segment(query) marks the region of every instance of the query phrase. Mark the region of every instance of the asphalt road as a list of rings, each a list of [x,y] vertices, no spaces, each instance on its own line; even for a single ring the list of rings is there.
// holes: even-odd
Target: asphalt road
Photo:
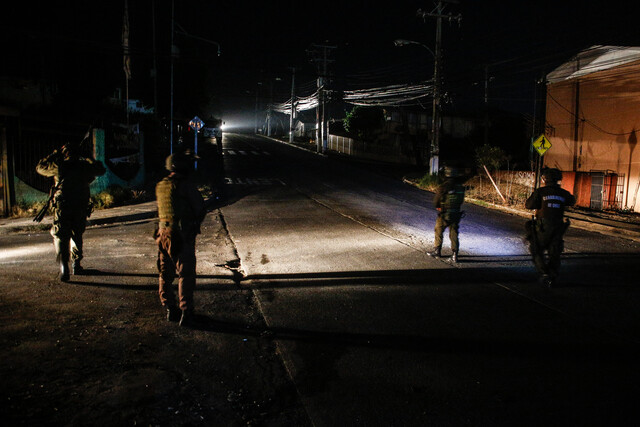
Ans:
[[[640,242],[575,228],[567,231],[560,289],[541,288],[521,238],[524,218],[468,204],[461,228],[461,257],[457,265],[429,257],[436,215],[431,194],[401,182],[403,168],[323,156],[262,137],[227,133],[221,164],[207,155],[215,150],[204,141],[200,173],[221,179],[217,187],[226,197],[212,205],[198,240],[197,329],[185,330],[165,321],[157,297],[156,249],[152,237],[153,203],[123,208],[113,221],[96,212],[85,235],[85,276],[73,276],[67,285],[57,282],[50,236],[42,229],[10,231],[0,234],[0,264],[4,286],[0,299],[0,373],[4,386],[0,391],[0,418],[10,425],[396,426],[631,425],[638,419],[640,318],[639,311]]]
[[[239,255],[248,286],[254,290],[261,311],[313,426],[355,425],[623,425],[638,419],[636,397],[640,391],[640,374],[636,366],[640,328],[638,279],[640,271],[640,244],[576,229],[568,230],[561,288],[551,290],[539,287],[522,238],[523,218],[466,204],[461,230],[461,256],[458,266],[428,257],[436,214],[431,205],[432,196],[391,178],[397,170],[374,164],[360,164],[312,154],[266,138],[226,134],[224,148],[225,177],[232,201],[221,210]]]

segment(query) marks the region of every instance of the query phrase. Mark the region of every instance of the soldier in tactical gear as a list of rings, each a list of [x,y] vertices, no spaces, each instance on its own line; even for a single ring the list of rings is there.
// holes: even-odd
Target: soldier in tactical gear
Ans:
[[[156,185],[156,194],[159,220],[155,238],[158,246],[159,291],[160,302],[166,310],[168,321],[179,321],[180,326],[193,327],[194,302],[193,297],[196,281],[196,260],[195,249],[196,237],[200,232],[200,225],[206,215],[206,211],[203,199],[195,184],[189,179],[198,157],[189,150],[171,155],[166,159],[166,168],[171,173]],[[177,273],[178,279],[178,300],[177,302],[171,285]]]
[[[559,273],[561,252],[563,252],[563,236],[569,225],[569,220],[563,221],[565,207],[574,205],[576,201],[574,196],[569,192],[561,188],[558,182],[562,179],[562,173],[557,169],[544,169],[542,176],[542,186],[534,191],[525,203],[526,209],[536,209],[534,219],[527,222],[527,239],[534,264],[540,275],[540,283],[549,287],[554,287]]]
[[[449,227],[449,234],[451,245],[452,254],[450,261],[455,263],[458,261],[459,243],[458,235],[459,229],[459,224],[463,214],[460,208],[464,201],[465,193],[465,188],[463,184],[466,178],[457,168],[447,166],[444,168],[445,176],[445,180],[437,189],[434,199],[434,205],[439,212],[436,220],[434,241],[434,250],[427,253],[432,256],[440,259],[444,230]]]
[[[80,263],[83,257],[83,236],[86,226],[86,218],[91,214],[90,197],[90,184],[96,177],[104,174],[106,170],[101,162],[81,157],[79,153],[79,146],[75,144],[66,144],[60,150],[56,150],[46,157],[40,160],[36,167],[36,171],[41,175],[54,178],[53,197],[54,214],[53,225],[50,232],[53,238],[57,259],[60,269],[60,280],[66,282],[70,279],[69,263],[70,257],[72,261],[72,268],[71,272],[75,275],[82,274],[83,269]]]

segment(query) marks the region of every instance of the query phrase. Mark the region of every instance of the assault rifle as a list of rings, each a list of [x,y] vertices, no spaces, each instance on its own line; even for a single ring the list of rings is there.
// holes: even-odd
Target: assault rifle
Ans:
[[[52,186],[49,193],[49,197],[42,208],[38,212],[32,221],[39,223],[41,222],[49,209],[55,195],[64,180],[60,180],[57,185]]]

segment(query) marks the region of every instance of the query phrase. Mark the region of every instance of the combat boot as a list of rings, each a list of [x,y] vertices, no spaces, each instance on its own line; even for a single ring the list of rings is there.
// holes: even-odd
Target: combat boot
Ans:
[[[428,255],[435,258],[440,258],[441,256],[441,249],[440,247],[436,247],[433,251],[427,252]]]
[[[60,239],[54,236],[54,246],[56,250],[56,258],[59,264],[60,268],[60,277],[59,277],[62,282],[68,282],[69,280],[70,274],[68,262],[69,262],[69,242]]]
[[[60,261],[60,275],[59,277],[61,282],[68,282],[70,278],[70,275],[68,263],[65,261]]]
[[[165,306],[166,311],[166,315],[167,321],[173,322],[177,322],[180,321],[181,317],[181,312],[177,307],[173,306]]]
[[[194,325],[194,313],[193,309],[182,310],[182,315],[179,322],[179,326],[188,328],[192,328]]]
[[[80,275],[84,274],[84,269],[81,265],[79,260],[74,260],[72,264],[72,274],[76,275]]]

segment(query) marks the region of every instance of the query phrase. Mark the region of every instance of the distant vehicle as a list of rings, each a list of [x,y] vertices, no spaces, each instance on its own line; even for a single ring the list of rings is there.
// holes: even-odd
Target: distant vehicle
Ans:
[[[221,138],[222,136],[222,130],[221,128],[213,127],[204,127],[203,130],[203,135],[204,137],[215,138]]]
[[[217,147],[219,152],[222,153],[222,143],[223,131],[225,122],[221,120],[217,120],[219,126],[215,127],[202,127],[203,137],[215,138]]]

